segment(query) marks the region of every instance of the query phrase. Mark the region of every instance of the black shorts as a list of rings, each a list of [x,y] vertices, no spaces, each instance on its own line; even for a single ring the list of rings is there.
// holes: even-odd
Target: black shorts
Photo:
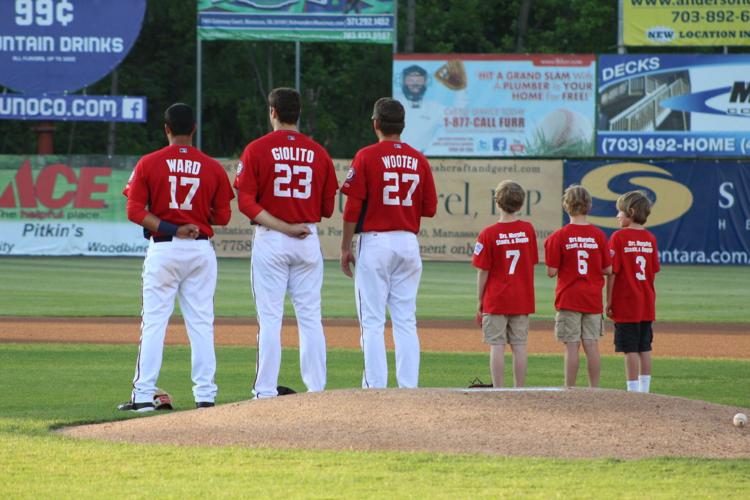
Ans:
[[[651,321],[643,321],[638,323],[615,323],[615,332],[614,336],[615,352],[631,353],[632,352],[647,352],[652,350],[653,331]]]

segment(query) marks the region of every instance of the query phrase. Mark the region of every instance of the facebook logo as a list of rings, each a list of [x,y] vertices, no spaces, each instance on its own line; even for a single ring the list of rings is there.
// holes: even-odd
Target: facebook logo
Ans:
[[[122,113],[121,111],[122,118],[126,120],[143,121],[145,112],[145,103],[143,98],[123,98],[122,101]]]
[[[505,151],[507,148],[507,141],[505,138],[499,137],[494,137],[492,140],[492,147],[493,151]]]

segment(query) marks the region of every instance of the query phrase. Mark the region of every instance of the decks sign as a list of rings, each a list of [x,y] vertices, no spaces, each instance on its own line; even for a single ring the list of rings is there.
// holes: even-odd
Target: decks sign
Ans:
[[[604,55],[599,57],[598,80],[597,155],[615,157],[631,156],[666,157],[740,157],[750,155],[750,77],[750,55],[665,55],[639,54],[635,55]]]

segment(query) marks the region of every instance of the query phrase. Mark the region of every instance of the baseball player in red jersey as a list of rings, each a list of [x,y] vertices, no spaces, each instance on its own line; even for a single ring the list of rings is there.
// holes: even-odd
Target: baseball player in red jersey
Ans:
[[[259,322],[257,366],[253,392],[257,399],[278,396],[277,385],[281,361],[281,331],[285,294],[289,294],[295,309],[300,339],[300,368],[303,381],[310,392],[324,390],[326,382],[326,348],[321,319],[320,297],[323,278],[323,262],[316,225],[321,219],[332,216],[338,185],[332,160],[323,147],[296,130],[301,108],[300,95],[295,89],[277,88],[268,95],[273,132],[249,143],[242,154],[234,184],[238,191],[239,210],[256,224],[251,261],[251,281]]]
[[[592,207],[592,197],[586,189],[576,184],[565,189],[562,205],[570,218],[570,223],[549,236],[545,242],[545,258],[548,276],[557,278],[555,301],[556,314],[555,323],[555,334],[557,339],[565,344],[565,386],[575,387],[579,363],[579,350],[582,343],[587,360],[587,367],[590,387],[598,387],[601,368],[598,340],[603,334],[602,301],[602,291],[605,283],[604,276],[611,274],[611,261],[604,232],[588,222],[586,216]]]
[[[656,239],[653,234],[643,227],[651,211],[651,202],[643,191],[631,191],[619,197],[616,204],[618,210],[617,219],[622,229],[616,231],[610,236],[609,247],[612,260],[612,275],[607,278],[607,315],[615,322],[615,352],[624,352],[627,381],[627,390],[634,392],[650,392],[652,361],[651,357],[653,334],[652,323],[655,319],[655,275],[660,269]]]
[[[226,225],[231,218],[230,200],[235,197],[228,177],[221,164],[190,145],[196,128],[192,110],[187,104],[176,103],[165,111],[165,131],[170,145],[139,159],[123,193],[127,198],[127,216],[131,221],[144,227],[144,233],[150,240],[143,267],[142,280],[143,284],[141,338],[135,371],[131,400],[118,406],[120,410],[149,411],[154,409],[154,395],[162,361],[163,345],[168,321],[173,311],[175,295],[179,300],[191,346],[193,393],[197,408],[213,406],[217,392],[214,376],[216,368],[213,329],[214,314],[213,301],[217,278],[217,259],[209,238],[213,235],[212,225]]]
[[[399,388],[413,388],[418,386],[420,353],[416,324],[416,299],[422,268],[418,238],[421,217],[434,217],[437,206],[437,196],[430,166],[426,157],[399,139],[404,126],[404,108],[398,101],[390,98],[381,98],[374,104],[373,127],[379,142],[362,149],[356,154],[341,190],[346,196],[341,253],[341,267],[346,276],[353,277],[350,265],[355,262],[351,247],[355,232],[359,232],[355,279],[355,295],[361,330],[361,342],[365,365],[362,383],[363,388],[386,388],[388,377],[384,332],[386,306],[391,314],[396,360],[396,376]]]
[[[510,345],[513,355],[514,387],[524,387],[527,365],[528,315],[535,311],[534,283],[534,266],[538,261],[538,247],[534,228],[530,223],[518,219],[517,212],[523,207],[526,193],[518,183],[507,180],[498,184],[495,191],[495,200],[500,212],[499,221],[481,231],[476,242],[472,263],[477,269],[478,318],[481,323],[485,343],[490,344],[490,368],[494,387],[504,387],[504,351],[506,343]]]

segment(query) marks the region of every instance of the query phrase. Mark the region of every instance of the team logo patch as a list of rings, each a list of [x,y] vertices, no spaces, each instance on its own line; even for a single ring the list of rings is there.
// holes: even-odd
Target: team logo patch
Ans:
[[[240,162],[238,162],[236,170],[236,174],[238,175],[242,172],[243,168],[243,164],[240,160]]]
[[[353,179],[355,175],[355,170],[352,168],[350,168],[347,173],[346,178],[347,181],[349,181]]]
[[[293,135],[289,135],[288,134],[287,139],[291,141],[295,141],[296,139],[297,138]]]
[[[475,245],[474,251],[474,255],[478,255],[482,252],[483,248],[483,246],[481,243],[477,242]]]
[[[188,153],[188,149],[186,148],[183,147],[179,148],[179,153]]]
[[[610,253],[610,257],[614,257],[615,255],[615,251],[614,249],[610,249],[609,252]]]
[[[399,149],[401,149],[401,144],[397,143],[395,143],[394,146],[394,148]]]

